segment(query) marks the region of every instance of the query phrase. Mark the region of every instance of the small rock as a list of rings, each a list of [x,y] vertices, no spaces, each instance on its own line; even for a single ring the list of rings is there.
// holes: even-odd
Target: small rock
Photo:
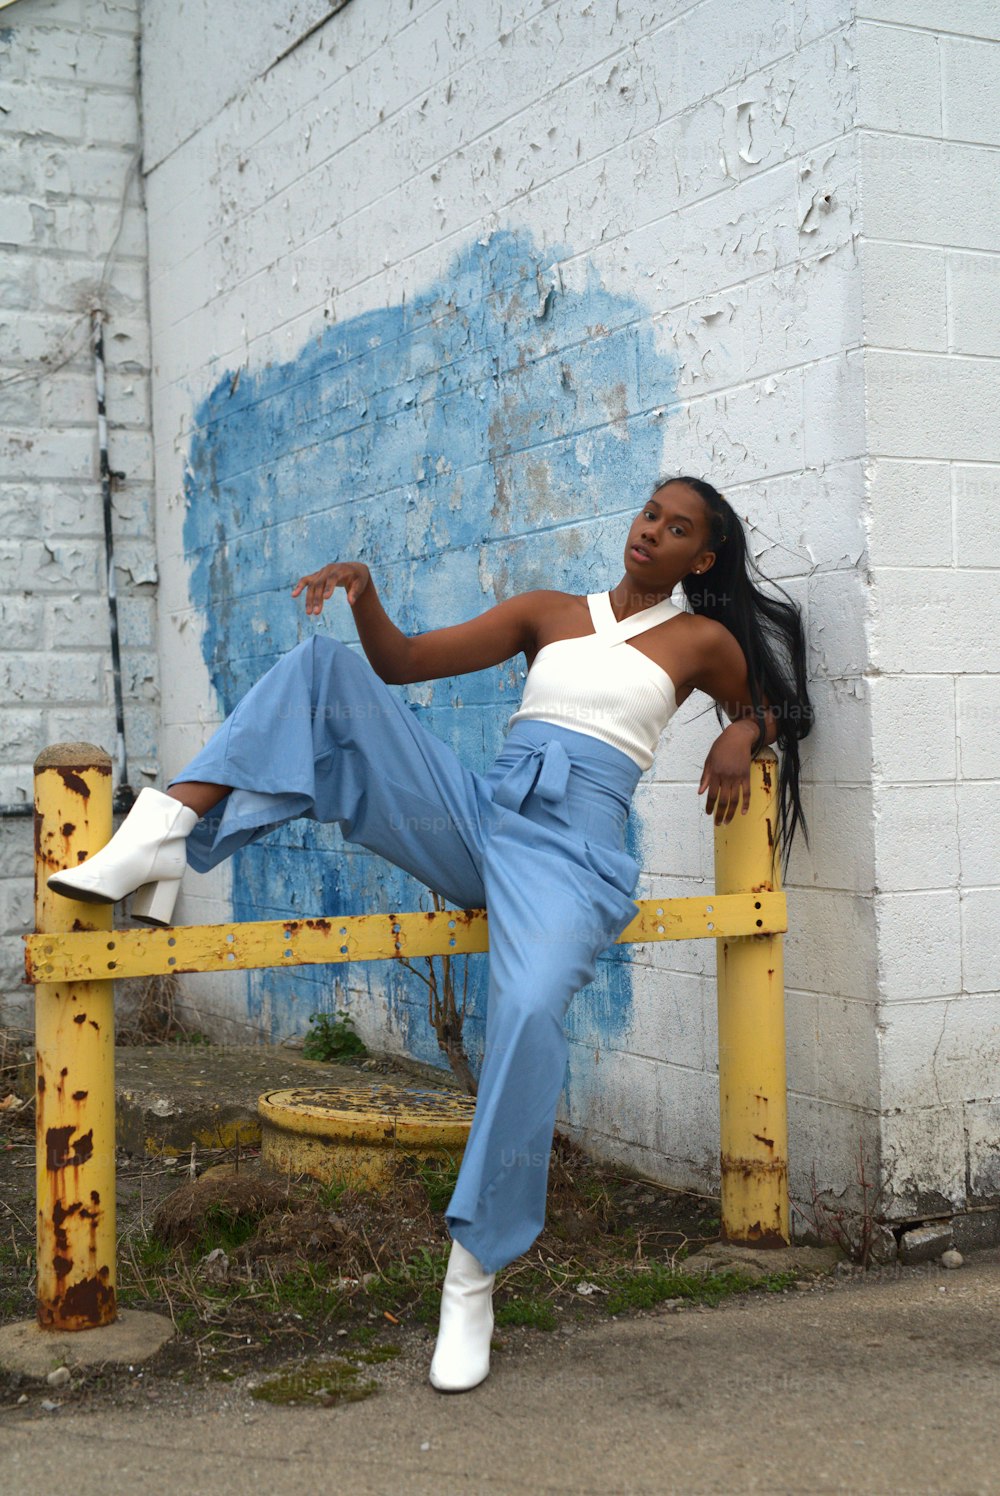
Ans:
[[[226,1282],[230,1266],[229,1257],[222,1248],[215,1248],[206,1255],[199,1263],[197,1269],[198,1274],[210,1282]]]
[[[43,1411],[50,1412],[57,1411],[62,1404],[46,1399],[41,1402],[40,1406]]]
[[[836,1275],[842,1277],[852,1277],[854,1272],[853,1264],[848,1261],[842,1260],[837,1263],[835,1269]]]
[[[596,1293],[607,1292],[599,1286],[586,1280],[583,1280],[576,1285],[576,1292],[581,1295],[586,1296],[590,1296]]]
[[[871,1230],[868,1246],[868,1260],[874,1265],[889,1265],[896,1262],[899,1252],[899,1248],[895,1235],[889,1227],[882,1223],[874,1223]]]
[[[934,1259],[952,1245],[953,1232],[951,1220],[944,1220],[905,1231],[902,1235],[899,1247],[900,1260],[906,1265]]]
[[[22,1405],[28,1402],[28,1395],[25,1393],[21,1393],[17,1400],[17,1405]]]
[[[803,1280],[795,1280],[794,1287],[799,1290],[806,1291],[810,1291],[813,1286],[812,1282]]]
[[[69,1369],[65,1366],[61,1366],[48,1374],[46,1380],[48,1385],[54,1387],[59,1387],[65,1385],[70,1379],[70,1374]]]
[[[429,1451],[431,1446],[429,1441],[423,1441],[420,1446],[420,1450],[423,1452]]]
[[[941,1259],[942,1266],[948,1269],[956,1269],[961,1267],[964,1263],[964,1259],[961,1253],[955,1248],[950,1248],[942,1254]]]

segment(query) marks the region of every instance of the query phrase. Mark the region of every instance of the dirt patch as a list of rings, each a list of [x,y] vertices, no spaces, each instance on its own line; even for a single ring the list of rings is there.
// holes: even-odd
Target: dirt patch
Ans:
[[[255,1168],[248,1167],[241,1171],[222,1166],[211,1169],[200,1178],[182,1184],[170,1192],[157,1208],[152,1219],[152,1235],[166,1246],[197,1247],[199,1242],[209,1240],[212,1247],[218,1244],[213,1238],[223,1235],[234,1235],[255,1229],[257,1221],[276,1212],[295,1211],[299,1205],[289,1183],[261,1176]]]
[[[118,1367],[77,1374],[54,1395],[47,1386],[0,1375],[0,1406],[44,1409],[46,1401],[80,1408],[180,1400],[220,1382],[258,1382],[289,1372],[292,1397],[316,1404],[350,1397],[352,1389],[427,1372],[450,1241],[443,1213],[457,1177],[457,1159],[431,1163],[401,1156],[389,1191],[379,1194],[303,1179],[289,1181],[263,1175],[257,1151],[199,1149],[194,1180],[187,1160],[120,1158],[118,1164],[119,1304],[169,1314],[178,1333],[140,1372]],[[570,1140],[557,1133],[550,1158],[547,1223],[531,1250],[499,1273],[494,1297],[498,1354],[539,1332],[571,1328],[598,1317],[715,1303],[729,1293],[788,1287],[788,1273],[755,1285],[733,1273],[685,1274],[685,1258],[719,1236],[718,1201],[666,1188],[597,1164]],[[33,1317],[34,1138],[30,1106],[0,1114],[0,1322]],[[316,1366],[316,1386],[304,1370]]]

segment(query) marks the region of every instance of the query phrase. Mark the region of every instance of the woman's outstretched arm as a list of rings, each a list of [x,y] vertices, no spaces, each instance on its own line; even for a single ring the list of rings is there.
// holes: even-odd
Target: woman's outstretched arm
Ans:
[[[478,671],[500,663],[528,649],[533,644],[540,592],[524,593],[503,602],[466,623],[407,637],[385,613],[368,569],[363,562],[334,563],[300,579],[292,591],[293,598],[306,590],[306,613],[318,614],[337,586],[344,586],[362,646],[373,669],[387,684],[407,684]]]

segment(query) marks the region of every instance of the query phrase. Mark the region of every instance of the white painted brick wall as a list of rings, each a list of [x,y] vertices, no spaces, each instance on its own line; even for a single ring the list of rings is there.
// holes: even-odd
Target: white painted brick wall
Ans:
[[[840,1188],[850,1184],[856,1140],[848,1137],[858,1107],[878,1108],[877,999],[866,630],[865,421],[861,293],[854,39],[849,6],[820,0],[791,9],[779,0],[740,9],[723,0],[650,12],[633,3],[459,5],[350,5],[268,71],[287,34],[269,44],[229,5],[185,9],[184,21],[160,7],[148,12],[143,50],[159,545],[165,767],[184,762],[216,720],[183,558],[181,489],[191,410],[224,369],[292,356],[326,322],[399,301],[440,272],[457,246],[499,227],[528,226],[538,242],[569,240],[574,253],[559,266],[566,287],[581,287],[595,268],[607,288],[643,296],[660,346],[679,353],[678,409],[664,427],[661,470],[704,471],[751,521],[755,555],[808,611],[819,723],[804,752],[815,836],[812,854],[799,844],[792,870],[796,932],[788,943],[792,1121],[800,1189],[813,1162]],[[696,943],[637,950],[633,1025],[625,1051],[605,1051],[583,1111],[565,1118],[597,1147],[683,1184],[716,1178],[718,1139],[713,947]],[[698,893],[712,878],[711,831],[694,788],[717,723],[692,702],[680,710],[637,799],[646,850],[642,894]],[[227,871],[187,891],[186,919],[227,907]],[[202,83],[189,109],[175,87],[176,57],[190,35],[205,37],[190,59]],[[382,1040],[377,1013],[364,1012],[363,1027]],[[225,995],[214,983],[210,1001],[224,1011]]]
[[[998,1179],[988,1146],[997,1111],[993,1039],[976,1043],[996,989],[1000,896],[990,883],[1000,699],[996,644],[1000,256],[996,249],[997,10],[992,0],[770,0],[740,8],[727,0],[645,9],[632,0],[459,5],[456,0],[351,4],[309,35],[323,8],[302,0],[275,31],[228,0],[198,0],[179,13],[157,5],[144,12],[145,165],[150,227],[161,657],[166,672],[162,748],[166,768],[185,762],[217,720],[183,553],[183,470],[193,408],[225,370],[293,357],[326,324],[398,302],[438,275],[457,247],[501,227],[528,227],[538,242],[570,242],[562,283],[579,289],[596,270],[607,289],[644,297],[659,346],[679,356],[678,407],[664,424],[661,471],[700,471],[718,483],[750,523],[755,556],[805,608],[817,724],[803,751],[812,848],[797,844],[789,877],[792,926],[786,944],[793,1191],[803,1198],[812,1166],[826,1188],[852,1191],[859,1138],[895,1168],[899,1212],[926,1210]],[[712,1183],[718,1165],[714,949],[694,942],[636,950],[633,1018],[622,1048],[605,1051],[585,1104],[563,1120],[599,1150],[677,1183]],[[717,724],[692,701],[679,711],[635,800],[644,828],[644,895],[690,894],[712,879],[711,833],[693,789]],[[185,918],[218,919],[229,907],[226,869],[187,892]],[[223,982],[201,984],[218,1018],[240,1023]],[[24,336],[43,344],[51,315],[27,299]],[[104,196],[110,164],[100,150],[89,161],[89,189]],[[51,220],[51,233],[86,234],[89,222]],[[370,1035],[393,1042],[365,1010]]]
[[[861,262],[865,313],[869,553],[874,601],[871,701],[883,1144],[899,1211],[941,1210],[997,1195],[998,981],[997,814],[1000,651],[997,646],[997,499],[1000,494],[1000,255],[997,251],[1000,12],[976,0],[935,8],[921,0],[858,0],[859,117],[864,211]]]
[[[92,7],[81,0],[21,0],[0,15],[0,193],[0,292],[4,311],[0,339],[0,803],[31,802],[33,759],[50,742],[85,739],[114,750],[114,716],[94,386],[88,317],[107,265],[108,277],[100,297],[107,315],[105,338],[111,466],[128,474],[115,499],[120,630],[131,783],[138,788],[158,773],[152,446],[150,434],[145,219],[139,172],[128,173],[139,147],[137,4],[111,0]],[[8,818],[0,833],[0,1020],[18,1028],[30,1027],[30,997],[24,985],[22,935],[32,921],[31,819]]]

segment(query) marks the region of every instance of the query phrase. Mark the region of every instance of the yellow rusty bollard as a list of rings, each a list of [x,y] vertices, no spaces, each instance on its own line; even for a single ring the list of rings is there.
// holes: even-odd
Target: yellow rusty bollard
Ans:
[[[721,1236],[728,1242],[780,1247],[791,1242],[787,1170],[787,1119],[782,934],[729,937],[717,940],[721,1164]],[[774,850],[777,802],[777,759],[771,748],[762,749],[751,764],[751,806],[745,816],[738,809],[729,825],[715,829],[715,878],[717,894],[780,890],[780,863]]]
[[[115,1130],[113,982],[97,980],[38,984],[35,989],[36,1040],[37,1317],[42,1328],[81,1330],[109,1324],[116,1319],[115,1277]],[[99,747],[80,743],[58,745],[44,751],[35,762],[35,928],[41,933],[112,929],[112,905],[77,902],[51,892],[45,884],[49,873],[78,863],[108,842],[112,829],[112,761]]]

